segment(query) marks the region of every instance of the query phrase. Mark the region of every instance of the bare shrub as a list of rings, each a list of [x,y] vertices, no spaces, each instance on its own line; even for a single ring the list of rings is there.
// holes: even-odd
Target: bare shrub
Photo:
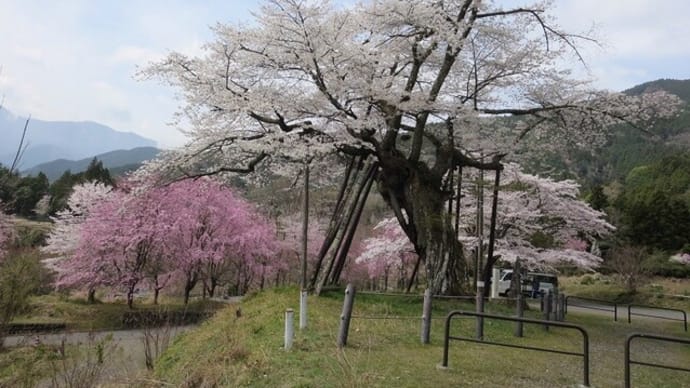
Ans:
[[[627,292],[632,293],[637,292],[638,288],[642,286],[649,276],[649,271],[647,263],[649,256],[648,252],[643,247],[633,246],[621,246],[612,250],[606,264],[611,270],[615,272],[616,276]]]
[[[142,324],[143,335],[142,339],[144,347],[145,365],[148,370],[153,370],[155,365],[155,360],[168,348],[175,326],[174,322],[171,320],[172,316],[167,309],[159,309],[159,310],[143,317],[143,326]]]
[[[51,386],[55,387],[78,388],[85,388],[97,386],[103,378],[109,356],[115,351],[116,346],[113,341],[112,335],[108,335],[101,339],[96,339],[95,335],[91,333],[85,346],[70,347],[66,350],[64,340],[60,346],[39,345],[39,349],[49,353],[47,357],[49,361],[51,370]]]
[[[2,347],[4,338],[7,334],[8,324],[19,314],[28,308],[29,302],[29,297],[35,290],[39,284],[39,280],[40,264],[38,260],[38,256],[33,252],[28,250],[24,251],[19,250],[8,253],[7,257],[0,261],[0,350]]]

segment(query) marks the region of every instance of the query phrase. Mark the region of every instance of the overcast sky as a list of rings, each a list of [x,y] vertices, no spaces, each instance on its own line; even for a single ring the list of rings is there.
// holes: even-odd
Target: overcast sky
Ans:
[[[251,11],[258,8],[259,0],[0,0],[0,95],[4,95],[4,106],[13,113],[32,116],[44,120],[97,121],[121,131],[131,131],[156,140],[162,147],[174,147],[184,144],[184,137],[168,124],[178,104],[173,98],[173,90],[153,82],[142,82],[132,79],[137,68],[174,50],[189,54],[199,53],[200,45],[212,38],[208,27],[219,21],[234,23],[251,21]],[[598,87],[614,90],[622,90],[640,83],[660,78],[690,79],[690,22],[690,0],[554,0],[554,10],[560,25],[570,32],[587,32],[593,25],[597,27],[597,35],[605,47],[586,50],[586,60]],[[510,0],[510,4],[522,4],[520,0]]]

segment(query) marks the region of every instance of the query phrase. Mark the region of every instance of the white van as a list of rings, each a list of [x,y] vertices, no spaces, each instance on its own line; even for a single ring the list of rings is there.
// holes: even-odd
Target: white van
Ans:
[[[534,287],[535,282],[538,282],[538,293],[546,293],[553,290],[558,287],[558,280],[555,274],[528,272],[522,275],[521,284],[522,293],[526,295],[531,295]],[[499,296],[507,296],[510,292],[513,274],[513,270],[504,270],[498,282],[497,288]]]

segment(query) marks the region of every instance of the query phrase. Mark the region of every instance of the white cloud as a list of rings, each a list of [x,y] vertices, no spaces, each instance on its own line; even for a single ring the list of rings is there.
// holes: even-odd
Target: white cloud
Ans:
[[[220,21],[250,20],[248,10],[257,8],[258,2],[254,0],[208,0],[191,2],[180,0],[115,1],[93,0],[66,0],[55,3],[36,0],[0,0],[0,36],[12,38],[0,39],[0,66],[4,67],[0,79],[0,95],[6,94],[5,106],[16,113],[33,115],[38,118],[50,120],[89,120],[101,122],[120,130],[133,131],[154,139],[166,146],[176,146],[184,143],[184,137],[168,125],[178,104],[173,97],[174,91],[155,82],[139,82],[132,80],[137,65],[142,66],[172,50],[192,55],[200,54],[202,44],[213,37],[208,26]],[[686,25],[685,19],[690,13],[690,0],[559,0],[554,2],[556,17],[565,29],[575,32],[588,31],[594,22],[600,26],[599,35],[606,44],[604,50],[589,45],[583,51],[590,64],[591,73],[602,87],[618,90],[654,78],[683,76],[686,66],[674,68],[664,62],[669,58],[683,64],[690,62],[690,46],[683,41],[690,34],[690,23]],[[355,0],[340,0],[341,5]]]
[[[116,63],[122,63],[140,65],[161,59],[164,55],[164,54],[155,50],[143,47],[131,45],[126,45],[118,47],[110,56],[109,59]]]
[[[679,41],[690,34],[690,24],[685,21],[690,12],[690,2],[682,0],[562,0],[554,3],[557,16],[560,24],[569,29],[583,30],[594,24],[599,28],[604,44],[610,48],[609,55],[639,58],[656,58],[668,56],[682,56],[690,54],[690,46]]]

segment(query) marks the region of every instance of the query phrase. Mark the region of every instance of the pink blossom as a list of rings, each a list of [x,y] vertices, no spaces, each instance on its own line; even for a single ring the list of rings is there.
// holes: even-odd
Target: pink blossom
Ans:
[[[502,188],[500,191],[498,203],[496,253],[504,260],[512,262],[519,257],[532,266],[551,266],[561,263],[567,263],[586,269],[593,269],[601,263],[601,258],[585,250],[599,238],[610,234],[616,228],[605,220],[605,214],[592,208],[585,202],[579,199],[579,185],[571,180],[557,181],[552,179],[524,173],[518,164],[506,164],[501,180]],[[460,212],[460,224],[465,233],[460,238],[468,252],[476,247],[478,243],[476,235],[476,190],[468,184],[464,189],[463,207]],[[552,236],[557,247],[552,249],[544,249],[535,247],[528,241],[537,232]],[[487,221],[491,210],[490,191],[485,191],[484,212]],[[484,245],[488,242],[489,222],[485,222]],[[473,182],[478,177],[469,175],[464,178],[465,182]]]
[[[87,287],[108,286],[122,288],[127,292],[129,304],[136,288],[143,284],[156,289],[156,293],[171,279],[184,278],[185,299],[200,280],[211,293],[222,277],[234,270],[248,271],[253,275],[260,267],[271,263],[277,248],[274,228],[247,202],[222,185],[209,179],[180,181],[164,187],[136,185],[126,181],[120,186],[128,189],[114,192],[92,208],[80,228],[77,246],[72,256],[58,262],[61,272],[58,285]]]
[[[414,265],[418,257],[415,252],[414,248],[409,239],[400,226],[396,218],[386,218],[374,227],[374,236],[366,239],[362,242],[361,252],[355,259],[356,264],[362,265],[366,268],[369,278],[373,279],[381,277],[385,277],[385,281],[405,279],[411,270],[410,268]]]

